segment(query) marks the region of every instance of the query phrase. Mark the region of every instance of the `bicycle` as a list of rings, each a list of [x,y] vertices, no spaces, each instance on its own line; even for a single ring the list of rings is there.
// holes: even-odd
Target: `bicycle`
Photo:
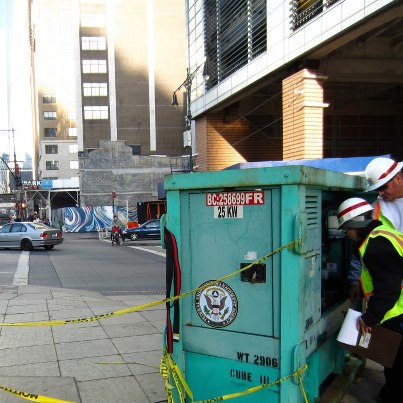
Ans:
[[[120,245],[121,242],[120,241],[119,227],[114,227],[113,226],[111,235],[112,247],[114,244],[119,245]]]

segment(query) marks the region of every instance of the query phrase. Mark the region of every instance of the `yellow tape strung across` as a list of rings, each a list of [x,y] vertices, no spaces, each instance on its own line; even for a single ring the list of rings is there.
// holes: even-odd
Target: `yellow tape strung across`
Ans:
[[[0,386],[0,389],[17,396],[26,400],[32,401],[40,403],[74,403],[76,402],[62,400],[54,398],[43,396],[37,394],[26,392],[21,391],[2,386]]]
[[[269,253],[255,261],[244,267],[209,283],[210,284],[205,285],[183,293],[179,295],[162,300],[152,302],[104,314],[91,317],[67,320],[40,321],[36,322],[0,323],[0,327],[3,326],[54,326],[74,324],[85,323],[129,313],[141,311],[145,309],[177,300],[195,293],[209,287],[213,284],[223,281],[240,273],[248,269],[254,265],[265,260],[284,249],[293,247],[298,241],[293,241],[288,244],[282,246],[274,251]]]
[[[174,380],[175,378],[174,373],[178,376],[181,381],[183,380],[182,386],[186,391],[191,399],[192,403],[212,403],[231,399],[236,398],[260,391],[264,389],[278,384],[285,381],[289,380],[290,378],[297,377],[304,399],[305,403],[309,403],[302,381],[301,374],[304,371],[308,368],[308,365],[304,365],[292,374],[283,377],[271,383],[259,385],[245,390],[240,392],[229,394],[223,395],[210,399],[198,401],[194,401],[193,394],[192,394],[189,386],[186,382],[179,368],[172,358],[167,352],[165,354],[161,362],[162,364],[164,361],[164,375],[165,379],[169,379],[169,367],[172,369],[172,373]],[[170,391],[170,401],[168,398],[168,402],[173,402],[172,397],[172,392]],[[175,382],[177,385],[177,389],[182,393],[182,388],[177,384],[175,380]],[[167,362],[170,363],[168,368]],[[180,400],[182,403],[182,399],[180,396]]]
[[[148,308],[174,301],[202,290],[212,284],[223,281],[240,273],[248,269],[254,265],[267,259],[271,256],[288,247],[292,248],[298,241],[293,241],[269,253],[241,269],[231,273],[211,282],[203,287],[200,287],[170,298],[123,309],[115,312],[98,315],[91,317],[67,320],[42,321],[34,322],[2,323],[0,326],[52,326],[85,323],[116,316],[128,313],[140,311]],[[169,355],[165,354],[161,362],[160,371],[162,376],[165,380],[165,386],[168,403],[173,403],[172,391],[173,387],[169,383],[169,374],[168,363],[172,371],[172,375],[176,385],[181,403],[185,402],[184,390],[193,402],[193,395],[186,381],[179,368]],[[42,403],[76,403],[38,395],[0,386],[0,389],[13,394],[26,400]],[[221,398],[200,402],[205,403],[237,397],[239,394],[225,395]],[[262,385],[240,393],[245,394],[252,393],[265,387],[272,386],[271,385]],[[97,364],[129,364],[146,365],[146,364],[123,362],[100,362]],[[300,383],[303,387],[300,377],[298,377]]]

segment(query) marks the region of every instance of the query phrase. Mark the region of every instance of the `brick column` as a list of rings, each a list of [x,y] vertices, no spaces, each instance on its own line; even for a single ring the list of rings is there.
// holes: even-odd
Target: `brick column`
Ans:
[[[308,159],[312,159],[323,158],[323,109],[329,105],[323,102],[323,81],[328,77],[320,76],[311,71],[304,69],[283,80],[282,87],[283,123],[283,160]]]

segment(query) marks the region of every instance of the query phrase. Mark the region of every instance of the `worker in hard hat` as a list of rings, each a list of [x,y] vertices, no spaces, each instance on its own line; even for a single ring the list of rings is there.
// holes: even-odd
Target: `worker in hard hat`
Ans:
[[[379,194],[375,207],[375,218],[380,220],[384,223],[403,232],[403,162],[397,162],[392,159],[383,157],[379,157],[372,160],[367,166],[365,171],[365,175],[368,183],[366,191],[375,191]]]
[[[384,224],[403,233],[403,162],[398,162],[390,158],[383,157],[379,157],[372,160],[367,166],[365,172],[365,176],[367,180],[367,186],[366,191],[377,191],[378,197],[374,205],[373,218],[380,220]],[[360,287],[359,288],[360,266],[359,261],[352,259],[351,264],[351,268],[348,275],[349,287],[349,297],[353,304],[359,299]]]
[[[367,306],[365,311],[358,320],[357,325],[359,331],[366,333],[371,332],[373,326],[382,326],[403,335],[403,233],[391,228],[380,221],[372,218],[373,208],[367,201],[361,198],[354,197],[348,199],[341,204],[338,211],[339,228],[344,229],[348,237],[353,241],[355,253],[359,256],[362,266],[360,282]],[[380,402],[389,402],[400,401],[403,395],[403,340],[401,342],[392,368],[384,368],[385,384],[382,388],[379,396]]]

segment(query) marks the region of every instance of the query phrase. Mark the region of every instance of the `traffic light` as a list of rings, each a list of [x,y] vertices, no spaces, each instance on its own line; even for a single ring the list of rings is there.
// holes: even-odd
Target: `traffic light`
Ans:
[[[15,179],[15,183],[16,187],[21,187],[22,185],[22,181],[20,176],[16,176]]]

